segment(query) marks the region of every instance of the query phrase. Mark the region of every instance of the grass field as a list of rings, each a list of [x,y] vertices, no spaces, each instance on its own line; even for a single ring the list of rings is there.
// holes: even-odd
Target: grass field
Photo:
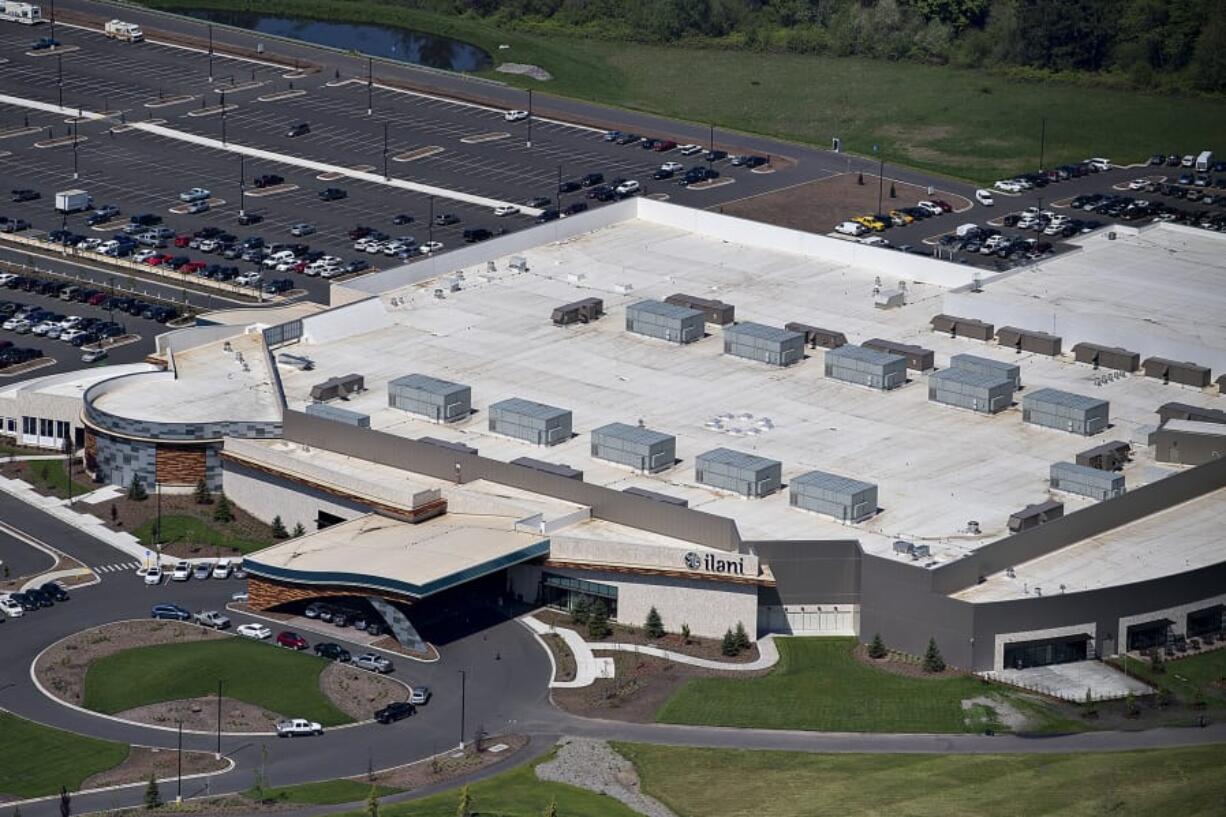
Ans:
[[[719,48],[658,47],[499,30],[474,17],[441,15],[365,0],[337,4],[319,0],[273,0],[260,5],[264,13],[398,25],[467,40],[506,60],[539,64],[555,76],[545,83],[487,72],[505,82],[561,95],[824,146],[838,134],[848,150],[867,155],[878,144],[887,164],[899,163],[952,176],[985,181],[1038,166],[1041,123],[1046,118],[1045,164],[1050,165],[1101,155],[1119,162],[1137,161],[1157,151],[1186,153],[1208,147],[1226,150],[1220,134],[1226,133],[1226,99],[1184,98],[1054,82],[1028,83],[979,71],[912,63],[767,53]],[[248,9],[248,0],[196,0],[191,7]],[[181,0],[145,0],[145,5],[164,8],[187,7]]]
[[[193,516],[174,514],[164,514],[161,520],[161,541],[164,545],[179,542],[203,545],[209,548],[231,548],[245,554],[270,546],[274,541],[271,535],[263,539],[243,535],[241,531],[232,531],[217,523]],[[156,520],[148,520],[131,532],[145,545],[156,545]],[[210,511],[212,506],[201,506]]]
[[[1153,673],[1147,664],[1132,659],[1127,662],[1127,672],[1142,679],[1152,686],[1168,688],[1180,702],[1193,703],[1199,692],[1208,709],[1226,709],[1226,652],[1225,648],[1190,657],[1167,661],[1164,673]],[[1125,665],[1116,658],[1111,663],[1123,669]]]
[[[75,791],[86,778],[119,765],[127,758],[129,747],[125,744],[93,739],[38,724],[0,710],[0,794],[20,799],[48,795],[58,792],[61,785]]]
[[[85,679],[84,706],[103,713],[113,713],[148,704],[216,695],[218,678],[225,681],[224,696],[257,705],[287,716],[309,718],[327,726],[350,722],[350,718],[332,704],[320,691],[319,674],[328,664],[323,659],[238,638],[193,643],[158,645],[129,650],[99,659],[90,666]]]
[[[69,479],[63,460],[35,460],[24,463],[24,472],[22,477],[28,481],[37,489],[47,494],[67,499]],[[93,491],[97,487],[88,483],[88,478],[83,474],[79,465],[74,464],[72,486],[72,494],[74,498]]]
[[[988,755],[891,755],[821,754],[680,748],[637,744],[615,746],[636,764],[645,792],[664,802],[681,817],[844,817],[848,815],[897,815],[908,817],[981,817],[985,815],[1031,815],[1145,817],[1158,813],[1191,817],[1226,814],[1226,775],[1220,774],[1226,746],[1219,745],[1184,749],[1113,753]]]
[[[279,802],[320,805],[333,805],[363,801],[369,796],[371,788],[370,784],[348,779],[339,779],[279,788],[266,788],[261,791],[253,789],[243,793],[245,797],[255,800],[275,800]],[[401,790],[387,786],[375,786],[377,794],[380,798]]]
[[[710,678],[692,680],[676,692],[656,715],[661,722],[767,728],[857,732],[952,732],[979,731],[991,724],[989,713],[977,712],[968,724],[960,701],[1002,691],[969,677],[935,678],[908,678],[868,666],[853,657],[854,638],[779,638],[780,664],[767,676],[752,679]]]

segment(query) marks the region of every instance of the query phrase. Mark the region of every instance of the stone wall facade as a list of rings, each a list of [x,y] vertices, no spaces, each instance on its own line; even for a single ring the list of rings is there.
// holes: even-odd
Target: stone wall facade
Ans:
[[[159,444],[156,449],[156,478],[161,485],[194,486],[202,479],[206,479],[207,465],[206,449],[196,446],[182,446]]]

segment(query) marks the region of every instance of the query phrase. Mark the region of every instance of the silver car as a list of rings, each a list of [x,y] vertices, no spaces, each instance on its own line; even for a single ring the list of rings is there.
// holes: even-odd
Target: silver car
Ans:
[[[379,673],[391,673],[394,669],[394,665],[392,661],[383,656],[373,653],[368,652],[357,656],[352,659],[353,665],[363,669]]]

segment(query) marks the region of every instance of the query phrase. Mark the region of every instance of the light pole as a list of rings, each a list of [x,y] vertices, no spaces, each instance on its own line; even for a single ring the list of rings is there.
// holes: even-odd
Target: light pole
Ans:
[[[211,23],[207,25],[208,35],[208,57],[209,83],[212,84],[214,77],[214,69],[213,57],[214,53],[213,42],[213,27]]]
[[[466,703],[466,674],[465,670],[459,670],[461,681],[461,697],[460,720],[460,745],[459,747],[462,751],[464,744],[465,722],[466,713],[465,711]]]
[[[708,172],[712,169],[714,150],[714,125],[710,123],[709,138],[709,149],[707,154],[708,162]]]
[[[1044,170],[1046,117],[1043,117],[1041,121],[1040,151],[1039,158],[1039,165],[1038,169],[1041,173]]]
[[[386,182],[389,178],[388,163],[389,123],[384,121],[383,126],[383,174]]]
[[[434,223],[434,203],[435,199],[434,195],[430,195],[429,200],[428,236],[428,243],[433,243],[432,235]]]
[[[224,90],[220,90],[221,116],[221,136],[223,145],[225,145],[227,141],[226,136],[226,111],[225,94]]]
[[[73,139],[72,144],[73,166],[73,179],[76,180],[79,178],[78,151],[78,119],[73,119]]]
[[[68,504],[71,508],[73,502],[72,489],[73,485],[72,480],[72,470],[73,446],[71,436],[66,436],[63,441],[63,448],[66,455],[67,487],[67,498]],[[71,435],[71,426],[69,429],[69,435]]]
[[[182,801],[182,719],[177,720],[178,732],[177,774],[177,789],[176,802],[179,803]]]
[[[221,759],[221,728],[222,708],[223,680],[219,678],[218,682],[217,705],[216,738],[216,759]]]
[[[242,217],[245,215],[245,154],[239,153],[240,165],[239,192],[239,216]]]
[[[367,115],[370,116],[373,114],[373,58],[368,56],[368,80],[367,84],[368,88],[368,106]]]
[[[879,146],[875,144],[873,147],[874,154],[878,156],[879,160],[879,191],[877,213],[880,214],[882,209],[884,174],[884,161],[883,154],[879,151]]]
[[[62,54],[57,54],[57,83],[58,105],[59,109],[63,110],[63,83],[62,60]]]
[[[555,201],[556,207],[560,214],[561,208],[562,182],[562,164],[559,162],[557,172],[557,184],[555,190]]]
[[[528,90],[528,107],[527,128],[526,147],[531,149],[532,143],[531,133],[533,110],[533,99],[532,97],[533,91],[530,87]]]

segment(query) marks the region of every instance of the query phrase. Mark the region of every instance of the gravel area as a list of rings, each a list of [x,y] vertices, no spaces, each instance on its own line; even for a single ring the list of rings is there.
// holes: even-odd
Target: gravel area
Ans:
[[[184,729],[202,731],[213,731],[217,724],[217,697],[209,697],[154,703],[114,713],[114,717],[159,726],[174,726],[182,719]],[[223,732],[273,732],[277,721],[287,716],[243,701],[222,697],[222,722],[221,727]]]
[[[159,779],[170,779],[176,776],[178,768],[178,755],[176,751],[133,746],[126,761],[113,768],[88,777],[80,786],[81,790],[147,781],[151,772],[155,773]],[[199,773],[220,772],[229,768],[229,762],[216,759],[213,753],[184,751],[182,772],[185,776]]]
[[[483,744],[484,751],[478,753],[470,742],[465,752],[447,752],[433,756],[428,759],[377,772],[370,782],[406,790],[412,790],[441,783],[472,774],[481,769],[507,762],[529,743],[529,739],[522,735],[500,735],[487,738]],[[500,745],[506,747],[495,752],[489,750]]]
[[[331,702],[356,721],[371,719],[374,712],[391,702],[408,700],[410,690],[405,684],[390,677],[338,663],[333,663],[324,669],[320,676],[321,689]]]
[[[536,775],[543,780],[576,786],[613,797],[635,811],[648,817],[677,817],[672,811],[655,799],[641,792],[639,778],[632,763],[609,747],[605,741],[579,738],[563,738],[553,759],[536,767]]]

